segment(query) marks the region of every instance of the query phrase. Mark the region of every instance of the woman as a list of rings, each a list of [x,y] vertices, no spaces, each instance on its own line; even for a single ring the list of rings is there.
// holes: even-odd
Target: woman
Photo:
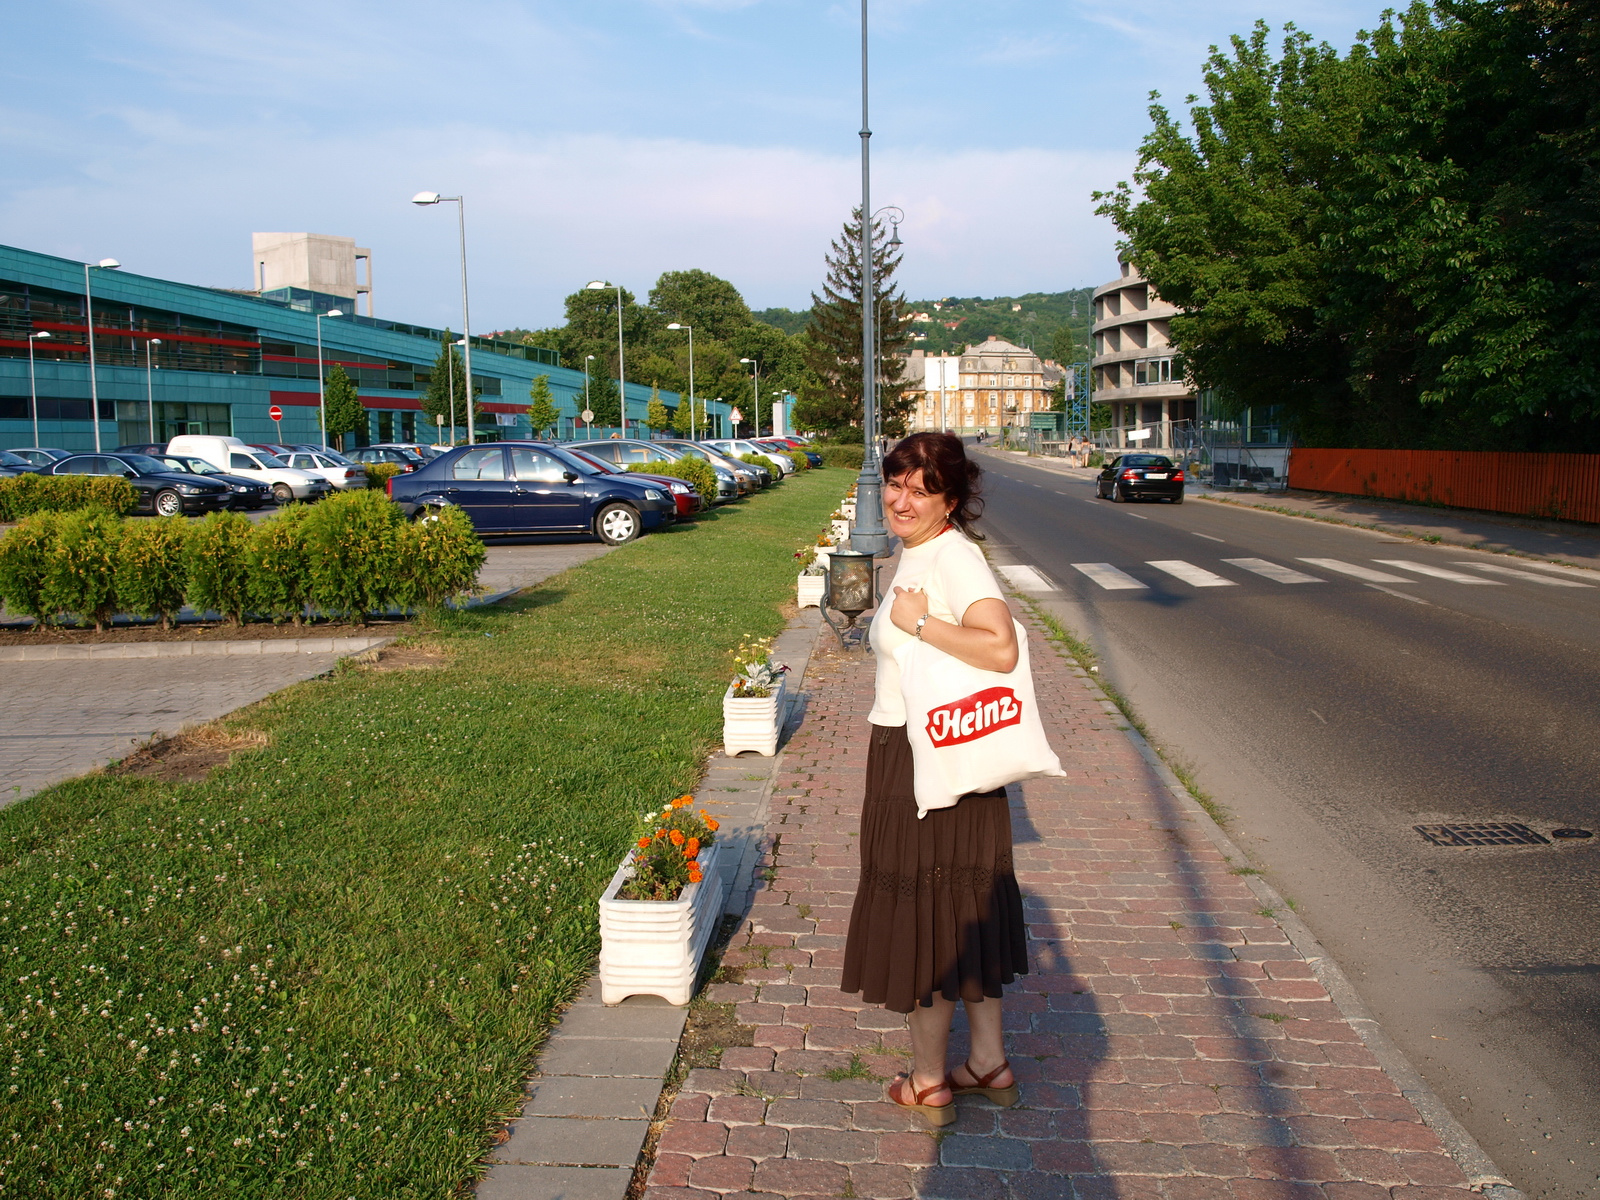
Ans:
[[[883,461],[884,507],[888,528],[904,547],[892,586],[892,603],[880,605],[869,630],[878,665],[860,840],[861,872],[847,940],[841,989],[910,1016],[913,1069],[890,1084],[887,1098],[941,1126],[955,1120],[954,1095],[983,1094],[999,1105],[1015,1104],[1018,1090],[1003,1047],[1001,987],[1028,970],[1022,905],[1013,870],[1009,811],[1004,789],[964,795],[954,807],[930,810],[920,821],[914,795],[914,774],[895,651],[914,636],[980,669],[1007,673],[1020,655],[1010,612],[975,540],[972,524],[982,510],[978,470],[954,435],[928,432],[908,436]],[[946,1051],[956,1001],[965,1002],[972,1046],[967,1061],[947,1072]]]

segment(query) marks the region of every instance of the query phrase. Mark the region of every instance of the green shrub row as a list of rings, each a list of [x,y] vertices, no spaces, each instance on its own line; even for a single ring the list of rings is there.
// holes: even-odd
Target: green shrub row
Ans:
[[[386,490],[385,485],[387,480],[401,473],[401,465],[394,463],[367,463],[366,468],[367,488],[378,490]]]
[[[24,474],[0,480],[0,523],[12,523],[32,514],[43,512],[64,512],[94,508],[117,514],[133,512],[137,502],[137,492],[125,478],[109,476],[67,475],[55,476]]]
[[[640,464],[630,464],[628,470],[635,472],[666,476],[684,480],[694,486],[708,504],[714,502],[718,495],[717,481],[714,469],[704,460],[689,456],[676,461],[655,460]]]
[[[234,512],[216,512],[195,523],[180,517],[127,521],[101,510],[33,514],[0,540],[0,602],[45,624],[70,613],[101,628],[118,612],[160,618],[167,627],[185,602],[198,612],[215,611],[237,624],[251,617],[274,621],[301,620],[308,606],[327,615],[361,623],[369,613],[408,607],[436,607],[473,584],[486,552],[466,514],[452,508],[410,524],[384,495],[366,491],[333,496],[312,507],[293,505],[257,524]]]
[[[745,454],[740,456],[740,461],[750,465],[760,466],[768,470],[771,475],[773,484],[783,479],[783,473],[774,461],[761,454]]]
[[[825,466],[858,470],[862,467],[864,458],[864,448],[861,443],[853,444],[814,444],[812,448],[822,456]]]

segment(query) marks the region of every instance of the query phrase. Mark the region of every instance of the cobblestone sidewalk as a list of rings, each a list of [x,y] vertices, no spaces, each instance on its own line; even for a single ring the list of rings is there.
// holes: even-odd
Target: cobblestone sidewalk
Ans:
[[[720,1069],[692,1071],[674,1104],[650,1179],[646,1200],[712,1200],[717,1196],[1037,1198],[1158,1200],[1459,1200],[1471,1194],[1462,1170],[1342,1013],[1262,901],[1210,840],[1196,811],[1174,797],[1121,729],[1122,720],[1071,661],[1053,652],[1036,623],[1029,623],[1039,704],[1069,777],[1012,788],[1017,864],[1030,928],[1032,973],[1008,990],[1008,1052],[1022,1087],[1022,1104],[1005,1112],[976,1097],[962,1097],[958,1122],[938,1137],[883,1099],[881,1078],[907,1068],[909,1039],[904,1020],[836,990],[857,870],[856,848],[872,682],[871,662],[820,647],[808,674],[806,723],[788,746],[770,809],[768,868],[724,963],[743,968],[743,982],[713,985],[711,999],[736,1003],[740,1019],[755,1027],[754,1047],[725,1050]],[[959,1019],[953,1054],[965,1048]]]

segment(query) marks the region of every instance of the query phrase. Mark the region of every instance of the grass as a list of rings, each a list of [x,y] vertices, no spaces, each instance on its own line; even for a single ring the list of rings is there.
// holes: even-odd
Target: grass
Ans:
[[[499,1121],[517,1110],[523,1079],[557,1009],[585,978],[597,949],[594,904],[644,809],[693,788],[718,734],[727,656],[743,636],[776,634],[794,587],[793,545],[820,526],[849,480],[827,470],[561,574],[499,607],[446,614],[429,634],[446,664],[429,670],[346,669],[286,690],[222,723],[224,730],[265,743],[194,783],[101,773],[64,783],[0,813],[0,958],[4,964],[5,1109],[0,1121],[0,1197],[447,1197],[469,1180]]]

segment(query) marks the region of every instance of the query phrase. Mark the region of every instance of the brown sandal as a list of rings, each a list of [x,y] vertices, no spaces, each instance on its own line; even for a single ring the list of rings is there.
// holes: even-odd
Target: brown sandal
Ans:
[[[981,1078],[967,1063],[961,1065],[976,1082],[971,1085],[961,1085],[955,1082],[952,1074],[946,1078],[946,1084],[951,1090],[953,1096],[980,1094],[999,1107],[1011,1107],[1019,1101],[1019,1088],[1015,1082],[1004,1087],[992,1087],[991,1082],[1010,1067],[1008,1060],[1003,1063]]]
[[[885,1096],[892,1103],[900,1107],[916,1111],[929,1121],[930,1125],[941,1126],[953,1123],[957,1118],[953,1099],[942,1105],[930,1105],[923,1102],[925,1097],[949,1086],[948,1081],[942,1081],[913,1094],[912,1102],[908,1102],[901,1098],[910,1089],[911,1077],[905,1073],[896,1076],[885,1089]]]

